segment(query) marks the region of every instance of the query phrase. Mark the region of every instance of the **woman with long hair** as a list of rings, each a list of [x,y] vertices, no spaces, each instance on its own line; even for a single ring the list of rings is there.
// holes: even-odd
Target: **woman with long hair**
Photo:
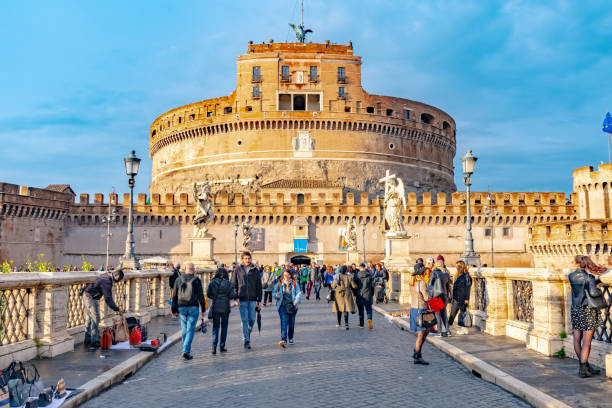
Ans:
[[[210,306],[209,317],[211,317],[213,322],[212,337],[212,354],[216,354],[217,344],[219,344],[221,353],[226,352],[226,342],[229,318],[230,310],[230,300],[236,297],[234,288],[228,278],[228,272],[223,268],[219,268],[216,272],[213,279],[207,289],[207,297],[212,300],[212,305]],[[219,337],[219,330],[220,332],[220,340]]]
[[[587,256],[577,255],[575,258],[575,270],[569,274],[569,279],[571,286],[572,294],[571,318],[573,329],[573,337],[574,349],[579,361],[579,371],[578,375],[583,378],[589,377],[600,373],[600,370],[589,365],[588,360],[591,349],[591,344],[595,329],[602,324],[600,310],[592,304],[597,301],[603,301],[603,295],[601,291],[597,286],[600,281],[593,275],[599,275],[605,271],[605,267],[597,265]]]
[[[415,267],[409,282],[410,286],[411,299],[410,318],[410,330],[417,333],[417,337],[413,356],[414,364],[426,365],[430,364],[427,361],[423,360],[421,350],[427,336],[431,329],[417,325],[417,318],[419,313],[427,310],[427,305],[426,303],[429,299],[428,287],[424,277],[425,267],[421,265]]]
[[[459,311],[463,312],[467,310],[469,303],[472,280],[465,263],[461,260],[456,262],[456,274],[454,274],[451,306],[451,310],[448,322],[449,326],[453,326],[452,325],[456,316]]]
[[[276,306],[280,317],[281,333],[281,339],[279,343],[280,347],[285,348],[288,340],[289,344],[294,344],[294,338],[295,320],[298,307],[301,301],[302,292],[300,286],[289,271],[284,271],[277,284],[274,285],[273,296],[276,300]]]
[[[349,330],[348,315],[349,313],[354,314],[357,308],[355,300],[354,291],[358,288],[352,277],[348,272],[347,266],[343,265],[340,269],[339,274],[335,276],[333,281],[331,284],[332,288],[335,292],[334,301],[332,311],[336,313],[337,317],[337,327],[341,327],[341,320],[343,315],[346,330]]]

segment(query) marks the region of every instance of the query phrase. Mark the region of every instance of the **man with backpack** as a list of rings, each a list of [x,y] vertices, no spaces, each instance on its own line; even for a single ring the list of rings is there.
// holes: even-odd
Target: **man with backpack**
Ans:
[[[121,268],[109,273],[104,273],[93,282],[84,287],[82,294],[85,308],[85,323],[86,331],[84,341],[85,345],[89,345],[94,348],[100,348],[99,326],[100,322],[100,308],[99,301],[103,296],[107,306],[113,311],[121,313],[120,309],[113,300],[112,289],[112,284],[122,281],[124,274]]]
[[[235,270],[232,276],[232,282],[237,298],[236,302],[239,307],[242,325],[244,344],[244,349],[251,349],[250,339],[250,335],[255,323],[256,317],[256,309],[261,307],[262,293],[262,284],[259,270],[251,262],[251,254],[247,251],[243,251],[241,258],[242,262]]]
[[[198,319],[201,312],[201,317],[205,318],[206,302],[202,282],[195,274],[195,268],[193,263],[186,263],[184,274],[177,278],[174,285],[172,300],[172,315],[175,319],[179,314],[180,316],[183,349],[182,347],[182,358],[186,361],[192,359],[191,351],[191,347]]]
[[[301,265],[303,266],[299,269],[300,276],[301,292],[306,294],[307,290],[307,285],[310,273],[308,266],[304,265]],[[308,300],[308,295],[307,298]]]

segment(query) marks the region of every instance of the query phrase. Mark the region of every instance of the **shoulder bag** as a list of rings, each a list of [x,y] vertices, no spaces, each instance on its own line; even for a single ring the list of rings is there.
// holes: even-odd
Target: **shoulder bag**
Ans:
[[[120,314],[118,321],[114,321],[114,330],[115,334],[114,339],[118,342],[124,342],[129,340],[129,331],[127,323],[124,315]]]
[[[327,296],[326,295],[326,300],[329,302],[331,302],[335,300],[335,290],[330,288],[330,290]]]
[[[589,292],[588,290],[585,290],[586,299],[588,307],[596,309],[604,309],[608,307],[608,305],[602,294],[598,296],[592,296]]]
[[[417,317],[416,321],[416,325],[427,329],[432,327],[437,324],[437,320],[434,312],[428,309],[419,311]]]
[[[468,310],[464,310],[460,312],[458,320],[458,324],[459,326],[468,328],[472,326],[472,319],[471,315]]]

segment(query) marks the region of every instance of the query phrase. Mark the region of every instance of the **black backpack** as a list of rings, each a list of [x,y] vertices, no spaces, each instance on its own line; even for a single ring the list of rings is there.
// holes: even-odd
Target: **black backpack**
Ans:
[[[179,305],[192,305],[196,303],[198,298],[194,288],[194,282],[198,278],[194,277],[188,280],[186,274],[176,281],[175,285],[179,283],[178,292],[178,301]]]

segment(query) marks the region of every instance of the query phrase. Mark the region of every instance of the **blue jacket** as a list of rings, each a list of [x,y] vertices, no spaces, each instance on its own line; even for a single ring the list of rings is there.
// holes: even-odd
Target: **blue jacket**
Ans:
[[[292,286],[292,299],[295,304],[297,301],[298,306],[296,306],[296,310],[301,302],[301,298],[302,294],[299,284],[295,281],[293,281]],[[279,311],[282,303],[281,282],[280,280],[279,282],[275,284],[273,292],[273,297],[276,301],[276,307]],[[277,293],[281,293],[281,297],[277,298]]]

